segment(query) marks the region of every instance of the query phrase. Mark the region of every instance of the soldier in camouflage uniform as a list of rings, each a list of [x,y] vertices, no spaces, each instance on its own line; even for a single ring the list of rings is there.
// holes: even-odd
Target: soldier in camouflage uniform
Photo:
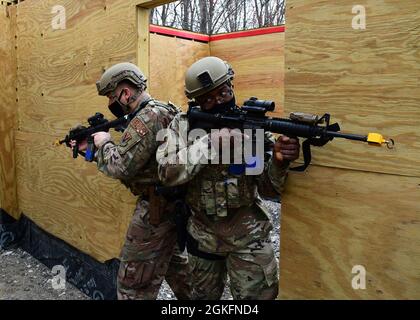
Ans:
[[[228,273],[231,282],[230,287],[234,299],[275,299],[278,293],[278,268],[269,233],[272,228],[272,222],[260,196],[278,198],[285,180],[290,162],[298,158],[299,152],[299,140],[281,136],[275,141],[269,132],[265,132],[265,140],[271,140],[274,150],[269,152],[261,175],[247,175],[236,166],[228,164],[206,164],[200,161],[191,162],[188,156],[189,152],[207,158],[206,152],[198,151],[219,146],[220,139],[233,132],[225,127],[218,133],[209,133],[201,139],[186,139],[189,129],[187,113],[179,113],[171,123],[165,137],[165,141],[158,149],[156,154],[159,165],[159,177],[165,185],[174,186],[188,183],[187,201],[192,213],[187,225],[189,261],[192,271],[193,299],[221,299]],[[227,63],[216,57],[207,57],[196,62],[187,70],[185,82],[186,95],[200,106],[201,111],[215,113],[236,107],[232,84],[233,70]]]
[[[98,169],[111,178],[119,179],[134,195],[139,196],[133,216],[127,232],[126,239],[120,257],[121,262],[118,274],[117,285],[118,299],[156,299],[162,282],[165,277],[178,299],[190,299],[190,282],[187,270],[187,257],[179,252],[176,242],[176,231],[173,219],[173,205],[155,192],[155,187],[158,183],[157,166],[155,154],[158,144],[155,136],[158,131],[168,125],[179,109],[170,103],[166,104],[152,99],[146,91],[146,79],[138,67],[130,63],[120,63],[109,68],[97,83],[98,95],[109,97],[109,109],[118,118],[130,113],[135,114],[125,130],[119,143],[113,142],[109,133],[99,132],[94,134],[94,143],[97,148],[96,157]],[[86,143],[82,143],[78,148],[82,151],[86,149]]]

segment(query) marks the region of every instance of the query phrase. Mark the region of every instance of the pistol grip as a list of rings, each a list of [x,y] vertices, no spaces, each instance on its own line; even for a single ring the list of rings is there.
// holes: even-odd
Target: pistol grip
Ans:
[[[79,148],[77,144],[73,147],[73,158],[77,158],[78,156]]]

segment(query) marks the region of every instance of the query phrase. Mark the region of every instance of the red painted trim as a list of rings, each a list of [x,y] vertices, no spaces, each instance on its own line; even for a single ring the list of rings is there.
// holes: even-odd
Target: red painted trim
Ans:
[[[278,27],[273,27],[258,29],[243,31],[236,32],[232,33],[215,35],[210,36],[210,41],[215,41],[227,39],[231,39],[245,37],[260,35],[285,32],[285,26],[276,26]]]
[[[244,31],[234,32],[235,33],[222,34],[210,36],[196,33],[188,32],[181,30],[164,27],[159,26],[155,25],[150,25],[149,29],[151,33],[155,33],[165,35],[173,36],[181,38],[206,42],[245,37],[260,35],[285,32],[285,26],[280,26],[258,29]]]
[[[208,42],[210,37],[207,35],[192,33],[183,31],[183,30],[172,29],[154,25],[150,25],[149,30],[154,33],[173,36],[188,39],[201,41]]]

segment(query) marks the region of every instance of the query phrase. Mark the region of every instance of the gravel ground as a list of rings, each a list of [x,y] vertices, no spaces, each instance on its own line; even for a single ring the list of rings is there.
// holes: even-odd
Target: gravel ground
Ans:
[[[0,249],[0,300],[86,300],[90,298],[69,283],[66,283],[66,289],[62,290],[53,289],[52,281],[53,277],[51,270],[34,258],[20,248],[5,250]]]
[[[19,248],[15,248],[6,250],[0,249],[0,300],[88,300],[91,299],[68,282],[67,284],[65,290],[53,289],[52,282],[53,276],[51,270],[42,264],[27,253]],[[274,202],[266,201],[265,204],[269,208],[273,218],[274,228],[271,236],[276,254],[279,258],[280,205]],[[158,296],[158,300],[172,300],[176,298],[166,282],[164,282]],[[222,298],[224,300],[230,300],[233,298],[227,285]]]

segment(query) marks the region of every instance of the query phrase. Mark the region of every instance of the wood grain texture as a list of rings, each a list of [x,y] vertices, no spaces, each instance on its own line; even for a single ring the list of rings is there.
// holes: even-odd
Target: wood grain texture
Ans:
[[[15,44],[16,8],[0,5],[0,72],[1,76],[0,87],[0,207],[17,219],[20,213],[18,206],[15,162],[14,129],[17,121],[16,82],[16,53]]]
[[[18,177],[20,200],[20,206],[23,212],[44,230],[52,234],[101,261],[107,260],[118,256],[128,224],[134,210],[135,200],[130,191],[124,187],[116,180],[108,178],[99,172],[94,163],[85,162],[83,158],[72,159],[68,148],[58,148],[51,143],[51,135],[24,132],[18,131],[16,137]]]
[[[276,102],[276,112],[272,115],[279,116],[284,116],[284,33],[273,33],[275,34],[260,35],[256,36],[222,40],[210,42],[210,51],[211,55],[216,56],[230,63],[235,71],[235,77],[234,82],[235,88],[235,92],[238,104],[241,104],[252,96],[258,97],[259,99],[272,100]]]
[[[149,79],[150,72],[149,67],[150,69],[150,63],[149,59],[150,53],[150,35],[149,31],[150,9],[143,8],[141,7],[137,7],[137,30],[138,34],[137,45],[137,65],[143,72],[147,79]]]
[[[112,117],[106,109],[107,99],[97,95],[95,84],[105,69],[116,63],[126,61],[136,63],[137,43],[137,27],[136,8],[128,1],[93,0],[88,2],[77,0],[65,2],[67,21],[65,30],[52,30],[51,21],[54,16],[50,11],[56,2],[52,0],[34,1],[29,0],[18,5],[18,55],[19,67],[18,78],[20,109],[19,126],[22,131],[41,133],[53,132],[60,136],[81,119],[85,119],[95,111],[103,110],[106,115]]]
[[[134,197],[118,181],[106,178],[97,170],[94,164],[86,164],[81,158],[73,161],[67,148],[52,146],[53,141],[64,136],[71,126],[84,120],[97,111],[103,112],[109,120],[112,116],[106,107],[108,102],[106,98],[97,96],[95,83],[107,67],[119,62],[137,62],[137,11],[134,1],[116,0],[95,0],[89,1],[69,0],[62,3],[66,10],[66,30],[52,30],[51,21],[54,16],[51,11],[56,2],[51,0],[35,1],[28,0],[18,5],[17,29],[19,117],[19,125],[16,139],[18,187],[21,210],[45,230],[101,261],[118,257],[134,207]]]
[[[420,52],[418,48],[420,33],[420,3],[416,0],[401,1],[395,0],[367,0],[356,2],[366,7],[366,30],[356,30],[352,29],[352,8],[356,3],[346,0],[331,2],[322,1],[292,0],[287,5],[286,51],[285,56],[287,69],[285,81],[286,112],[301,111],[322,114],[328,112],[341,126],[342,131],[363,134],[377,131],[396,140],[397,147],[391,152],[384,148],[369,147],[362,143],[346,141],[336,139],[327,147],[313,152],[313,163],[329,166],[420,177],[420,92],[419,88],[420,64]]]
[[[280,299],[420,299],[420,178],[364,172],[358,172],[351,170],[312,166],[306,173],[291,173],[282,196],[283,201],[282,212],[280,264]],[[354,275],[351,268],[356,265],[362,265],[367,269],[366,290],[354,290],[351,285]]]
[[[145,66],[148,62],[143,53],[148,51],[141,46],[137,26],[142,23],[134,1],[116,1],[94,0],[89,2],[73,0],[64,2],[67,17],[66,30],[51,30],[51,9],[56,3],[50,0],[36,1],[29,0],[18,5],[17,38],[19,68],[18,72],[19,104],[19,128],[17,140],[18,180],[21,209],[45,230],[101,261],[118,256],[134,206],[134,199],[125,188],[120,186],[118,181],[105,178],[92,164],[87,164],[81,159],[73,161],[67,148],[52,146],[53,141],[64,136],[70,127],[98,111],[103,112],[108,119],[113,117],[106,108],[107,98],[97,96],[95,83],[105,69],[118,62],[129,61],[135,63],[141,60]],[[174,69],[172,86],[165,87],[157,86],[155,92],[167,93],[181,90],[179,73],[182,68]],[[195,57],[189,44],[179,43],[181,54]],[[153,75],[149,82],[153,94]],[[188,56],[179,60],[179,68]],[[162,57],[156,56],[159,62]],[[165,96],[160,99],[171,99]]]
[[[304,174],[291,173],[282,198],[283,206],[282,215],[280,277],[280,298],[345,299],[420,299],[420,244],[419,227],[420,215],[419,146],[420,102],[419,79],[419,1],[361,1],[357,3],[365,6],[367,15],[367,30],[353,30],[351,26],[353,2],[346,0],[332,2],[326,1],[290,0],[287,9],[285,95],[285,111],[302,111],[322,114],[328,112],[340,123],[342,130],[359,134],[378,131],[397,140],[396,149],[391,151],[355,142],[335,140],[324,148],[313,148],[313,163]],[[353,276],[351,272],[354,265],[364,265],[367,271],[367,290],[353,290],[351,283]]]
[[[150,63],[151,67],[150,86],[150,92],[155,98],[164,101],[171,101],[186,110],[187,104],[187,99],[184,93],[184,82],[185,73],[189,66],[198,60],[210,55],[209,46],[207,43],[198,42],[180,38],[151,34],[150,39],[151,44],[150,49]]]

